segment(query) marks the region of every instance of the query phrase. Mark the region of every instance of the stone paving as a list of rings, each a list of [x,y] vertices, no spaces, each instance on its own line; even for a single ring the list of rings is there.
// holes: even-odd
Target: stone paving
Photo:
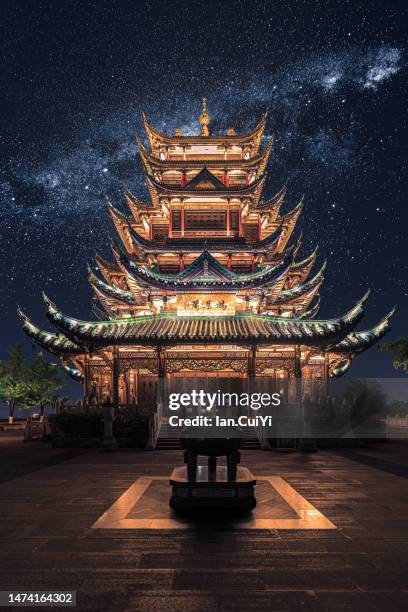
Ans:
[[[10,443],[7,450],[0,440],[0,568],[0,590],[76,590],[78,610],[150,611],[259,610],[376,610],[408,610],[408,574],[406,558],[408,553],[408,446],[398,443],[340,452],[321,451],[312,455],[251,450],[243,453],[243,462],[256,476],[278,474],[338,527],[334,530],[235,530],[218,523],[187,530],[129,530],[91,529],[92,524],[141,476],[168,476],[173,466],[181,463],[182,452],[176,451],[99,453],[95,452],[56,451],[38,443],[16,448]],[[24,465],[13,478],[2,477],[14,456],[20,456],[20,465]],[[22,455],[33,458],[33,468],[21,460]]]

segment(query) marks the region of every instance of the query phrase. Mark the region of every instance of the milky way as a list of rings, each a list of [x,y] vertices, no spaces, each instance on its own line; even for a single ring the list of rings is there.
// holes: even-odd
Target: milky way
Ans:
[[[172,134],[177,126],[188,134],[197,133],[201,95],[206,95],[214,133],[232,127],[241,132],[254,126],[266,109],[269,113],[265,144],[273,135],[274,145],[269,165],[265,198],[288,184],[287,211],[305,194],[305,208],[298,230],[303,232],[303,253],[318,244],[321,259],[329,259],[323,292],[322,315],[333,316],[348,306],[370,286],[375,290],[371,303],[373,313],[371,323],[383,315],[383,309],[405,301],[408,294],[407,255],[394,246],[404,239],[408,219],[403,203],[406,178],[401,139],[406,120],[397,115],[396,100],[406,88],[406,51],[400,40],[386,40],[376,31],[361,41],[357,26],[345,22],[340,39],[312,46],[305,43],[292,44],[282,36],[277,41],[276,32],[286,32],[294,40],[299,25],[271,16],[272,27],[267,30],[268,7],[256,12],[251,32],[240,33],[235,56],[231,51],[231,34],[227,37],[224,56],[219,37],[221,16],[205,13],[208,47],[206,51],[200,33],[195,43],[203,55],[189,57],[181,23],[173,24],[178,31],[177,43],[165,54],[161,48],[169,39],[170,25],[162,23],[166,12],[162,5],[159,21],[163,31],[144,35],[144,50],[134,50],[129,39],[115,42],[131,50],[116,57],[112,50],[108,66],[97,73],[99,81],[88,84],[82,73],[78,87],[87,102],[81,110],[79,100],[62,112],[58,105],[65,103],[56,92],[64,89],[63,78],[56,88],[46,79],[40,98],[49,102],[49,121],[53,123],[53,112],[60,118],[47,134],[40,119],[38,133],[31,134],[36,112],[30,103],[21,103],[21,126],[25,125],[31,137],[16,144],[18,133],[7,135],[11,143],[1,177],[1,221],[3,237],[0,245],[1,269],[0,295],[5,319],[13,319],[16,300],[36,313],[41,313],[40,294],[43,289],[67,312],[90,318],[90,293],[86,281],[86,261],[92,261],[96,251],[109,256],[108,241],[115,233],[105,207],[106,195],[123,211],[123,185],[145,199],[149,199],[135,136],[145,138],[141,117],[143,109],[157,128]],[[98,97],[98,87],[105,77],[110,89],[104,100]],[[245,3],[236,3],[244,21],[251,13]],[[68,57],[58,59],[70,74],[73,70]],[[155,8],[146,3],[147,20],[158,23],[149,12]],[[141,69],[142,53],[151,61]],[[256,19],[260,20],[261,33],[257,39]],[[208,24],[218,19],[213,35]],[[82,90],[92,86],[89,96]],[[183,18],[190,19],[187,8]],[[107,48],[115,48],[111,39]]]

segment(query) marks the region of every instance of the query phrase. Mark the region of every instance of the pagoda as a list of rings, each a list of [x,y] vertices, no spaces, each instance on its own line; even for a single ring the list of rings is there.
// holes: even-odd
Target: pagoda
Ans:
[[[126,187],[124,194],[129,213],[125,214],[108,201],[108,209],[119,239],[111,244],[112,260],[96,255],[96,270],[87,269],[93,293],[94,320],[84,321],[65,314],[44,294],[48,318],[57,332],[42,331],[19,309],[25,332],[48,351],[60,357],[68,374],[82,383],[85,401],[98,403],[108,396],[114,404],[154,405],[158,380],[176,378],[190,379],[267,377],[281,386],[287,381],[298,378],[311,393],[313,386],[346,373],[353,358],[375,344],[389,329],[390,312],[374,328],[364,331],[354,331],[361,319],[368,292],[343,315],[329,320],[316,319],[319,307],[319,290],[324,279],[325,263],[313,271],[317,258],[317,249],[301,258],[301,238],[294,239],[294,232],[303,207],[302,201],[285,212],[286,186],[268,200],[262,199],[268,161],[274,142],[264,137],[267,115],[247,134],[238,134],[231,128],[223,135],[211,134],[211,122],[204,98],[197,136],[185,135],[179,128],[170,136],[158,131],[144,115],[148,146],[139,141],[140,157],[145,169],[150,201],[144,203]]]

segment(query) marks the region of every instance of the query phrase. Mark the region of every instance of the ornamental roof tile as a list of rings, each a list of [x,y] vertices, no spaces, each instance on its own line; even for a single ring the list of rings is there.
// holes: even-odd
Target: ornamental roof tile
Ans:
[[[65,315],[44,295],[48,310],[47,316],[54,325],[75,342],[87,345],[91,348],[98,345],[127,344],[137,343],[146,344],[164,344],[168,345],[186,342],[195,343],[229,341],[227,342],[292,344],[319,345],[327,345],[342,340],[363,317],[363,305],[368,296],[369,292],[345,315],[332,320],[304,320],[247,313],[233,316],[219,317],[183,317],[167,314],[134,317],[130,319],[116,319],[108,321],[82,321]]]
[[[153,240],[149,240],[140,235],[134,228],[130,228],[130,234],[136,245],[140,247],[143,251],[152,253],[163,252],[176,252],[185,253],[186,251],[197,252],[201,252],[207,242],[208,248],[213,251],[219,250],[228,252],[243,251],[259,253],[276,249],[279,238],[274,232],[266,238],[252,243],[247,243],[244,238],[218,238],[214,237],[202,238],[167,238],[164,243],[160,243]]]
[[[121,252],[120,261],[125,270],[137,283],[141,282],[145,285],[163,289],[185,292],[189,290],[206,289],[221,289],[225,291],[245,290],[272,284],[276,282],[289,271],[292,261],[292,252],[288,253],[273,265],[266,265],[261,269],[251,273],[235,273],[225,267],[205,249],[185,270],[176,274],[165,274],[137,264],[125,253]]]
[[[352,332],[337,344],[331,347],[331,351],[337,353],[344,353],[354,355],[360,354],[377,343],[390,329],[390,321],[395,311],[395,306],[377,325],[370,329],[364,331]]]

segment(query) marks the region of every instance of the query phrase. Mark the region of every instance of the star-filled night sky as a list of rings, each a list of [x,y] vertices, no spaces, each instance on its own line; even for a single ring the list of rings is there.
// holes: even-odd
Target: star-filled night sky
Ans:
[[[31,350],[31,342],[24,336],[16,312],[16,302],[40,325],[49,329],[41,296],[43,289],[65,313],[86,319],[93,318],[90,309],[91,292],[87,282],[86,263],[98,252],[109,258],[109,239],[116,235],[106,209],[105,195],[124,211],[123,186],[145,199],[149,198],[135,140],[136,134],[145,139],[141,117],[144,110],[158,129],[172,133],[177,126],[187,133],[197,132],[202,95],[206,97],[213,133],[233,127],[239,132],[253,127],[266,109],[270,111],[265,141],[274,134],[275,142],[269,165],[265,198],[287,184],[286,211],[292,208],[305,193],[305,206],[297,230],[303,232],[303,256],[318,244],[320,261],[328,259],[319,318],[341,315],[370,287],[372,291],[361,328],[372,326],[397,303],[398,307],[389,338],[408,335],[407,176],[407,13],[400,4],[389,1],[259,1],[255,0],[78,1],[1,1],[3,111],[0,116],[2,157],[0,183],[0,305],[1,356],[17,340]],[[395,376],[390,358],[374,348],[353,363],[352,376]],[[68,386],[73,396],[81,394],[73,382]]]

